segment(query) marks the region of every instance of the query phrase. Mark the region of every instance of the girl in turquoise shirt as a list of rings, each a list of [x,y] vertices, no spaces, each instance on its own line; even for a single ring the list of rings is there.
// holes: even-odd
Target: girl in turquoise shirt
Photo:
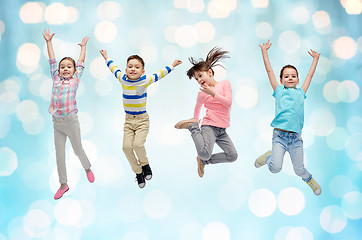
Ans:
[[[309,71],[301,88],[297,88],[299,81],[297,69],[291,65],[287,65],[282,68],[280,75],[280,81],[281,85],[279,85],[272,69],[268,56],[267,50],[270,48],[271,44],[269,41],[260,46],[262,53],[264,63],[270,83],[274,91],[273,96],[275,99],[275,117],[271,124],[274,127],[272,143],[272,150],[265,153],[255,160],[255,167],[259,168],[264,165],[268,165],[269,169],[272,173],[277,173],[281,171],[285,152],[289,152],[295,173],[303,179],[311,188],[316,196],[321,194],[321,187],[307,170],[304,166],[303,155],[303,141],[301,135],[304,122],[304,100],[319,59],[320,54],[312,50],[308,53],[313,57],[313,61]]]

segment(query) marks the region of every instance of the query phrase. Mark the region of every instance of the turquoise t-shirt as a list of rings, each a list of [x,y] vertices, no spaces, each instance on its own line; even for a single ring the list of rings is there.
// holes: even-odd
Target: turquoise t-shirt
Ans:
[[[282,85],[278,85],[273,94],[273,96],[275,99],[275,117],[271,124],[272,127],[280,129],[294,132],[301,133],[303,127],[304,121],[304,99],[306,98],[306,94],[302,88],[286,88]]]

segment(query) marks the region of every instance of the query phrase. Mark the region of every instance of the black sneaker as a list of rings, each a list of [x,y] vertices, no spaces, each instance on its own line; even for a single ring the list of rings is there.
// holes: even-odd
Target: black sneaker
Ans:
[[[144,176],[145,179],[147,180],[151,180],[152,176],[152,171],[148,163],[147,165],[143,166],[142,167],[143,172]]]
[[[136,179],[138,183],[138,185],[140,188],[144,188],[146,183],[145,184],[145,179],[143,173],[139,173],[141,174],[136,174]]]

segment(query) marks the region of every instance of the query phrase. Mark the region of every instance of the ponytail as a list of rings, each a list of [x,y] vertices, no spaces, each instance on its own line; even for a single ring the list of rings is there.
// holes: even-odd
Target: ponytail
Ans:
[[[216,66],[219,66],[224,67],[219,63],[218,63],[221,59],[228,58],[230,57],[227,54],[230,52],[221,49],[220,47],[213,47],[207,55],[206,60],[200,59],[196,60],[195,58],[191,57],[190,56],[189,60],[193,66],[186,73],[190,80],[193,77],[196,71],[207,71],[210,69],[212,70],[212,74],[214,74],[214,72],[212,68]]]

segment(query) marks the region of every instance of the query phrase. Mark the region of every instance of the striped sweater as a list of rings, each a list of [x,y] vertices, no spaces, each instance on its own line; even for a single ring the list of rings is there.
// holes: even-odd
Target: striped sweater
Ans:
[[[122,73],[120,69],[115,64],[111,58],[107,58],[106,63],[110,70],[119,81],[122,85],[123,93],[123,103],[124,109],[127,114],[136,115],[146,113],[147,91],[147,87],[165,76],[173,70],[173,65],[166,66],[166,67],[151,75],[142,75],[139,79],[135,80],[131,80],[127,78],[126,74]]]

